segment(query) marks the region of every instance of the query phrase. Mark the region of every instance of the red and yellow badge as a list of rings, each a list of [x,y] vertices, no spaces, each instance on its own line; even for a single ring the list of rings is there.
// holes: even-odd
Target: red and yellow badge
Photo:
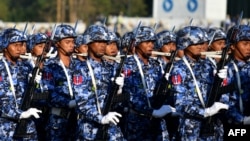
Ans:
[[[41,77],[45,80],[52,80],[52,73],[48,72],[44,72],[46,73],[43,73],[43,77]]]
[[[79,75],[74,75],[73,78],[73,84],[75,85],[79,85],[83,83],[83,77]]]
[[[0,81],[3,81],[3,79],[1,75],[0,77]]]
[[[175,85],[181,84],[182,79],[180,74],[176,75],[175,75],[171,77],[172,83]]]

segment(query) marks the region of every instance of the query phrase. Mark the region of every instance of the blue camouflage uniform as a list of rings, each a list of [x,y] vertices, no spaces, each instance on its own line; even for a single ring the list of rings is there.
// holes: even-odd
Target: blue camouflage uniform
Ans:
[[[32,70],[32,68],[30,64],[19,60],[14,64],[9,61],[4,57],[2,57],[0,61],[0,100],[1,98],[0,106],[1,110],[0,125],[1,129],[0,130],[0,140],[8,141],[12,141],[13,139],[13,135],[21,114],[23,112],[20,108],[25,91],[27,89],[28,81],[28,75]],[[16,42],[27,41],[27,37],[20,31],[16,29],[6,29],[3,33],[3,42],[2,46],[3,48],[7,48],[8,44]],[[22,140],[37,140],[37,137],[35,125],[31,118],[28,119],[27,132],[25,133],[29,134],[29,138],[25,138]],[[7,72],[7,70],[3,61],[7,61],[6,62],[9,68],[13,83],[15,91],[15,96],[10,87],[10,77]]]
[[[77,105],[76,107],[77,113],[79,116],[77,126],[77,131],[78,133],[77,140],[96,140],[100,139],[103,140],[101,137],[97,136],[97,132],[101,131],[104,125],[100,124],[103,117],[102,110],[106,104],[105,100],[112,88],[111,87],[112,82],[111,79],[114,75],[114,66],[103,60],[103,59],[99,62],[95,60],[90,57],[87,57],[87,61],[79,62],[75,65],[73,76],[73,89]],[[95,41],[101,41],[108,42],[109,38],[107,33],[107,29],[103,26],[96,25],[92,25],[87,28],[84,34],[89,37],[87,40],[86,45]],[[124,139],[123,135],[119,126],[112,124],[107,124],[107,139],[103,139],[111,141],[115,140],[118,141],[123,141]],[[94,88],[90,70],[88,67],[87,63],[88,61],[93,71],[93,74],[95,78],[96,86],[96,94]],[[100,111],[98,110],[100,107]]]
[[[229,131],[230,129],[234,130],[235,129],[246,129],[247,134],[243,136],[245,137],[249,137],[250,126],[248,125],[244,125],[243,122],[244,118],[250,116],[250,91],[249,87],[250,81],[250,62],[248,61],[249,57],[249,56],[244,59],[240,60],[233,56],[231,60],[228,64],[228,76],[229,74],[228,82],[229,84],[233,84],[235,88],[234,90],[230,92],[230,107],[227,113],[227,118],[228,126],[226,129],[225,139],[230,138],[228,137]],[[230,41],[234,44],[237,44],[237,42],[242,41],[250,41],[250,27],[247,25],[240,25],[238,30],[239,30],[234,39]],[[230,28],[227,34],[227,36],[231,36],[230,35],[235,26]],[[241,83],[238,83],[237,78],[238,80],[237,73],[239,76],[239,82]],[[241,102],[242,100],[242,106],[241,104],[240,100]],[[241,90],[239,90],[240,88],[241,86]],[[247,48],[246,45],[245,48]],[[248,47],[249,49],[249,44]]]
[[[77,102],[77,113],[81,116],[78,120],[79,135],[78,140],[94,140],[98,137],[96,137],[97,130],[100,130],[101,125],[100,124],[102,115],[98,112],[96,104],[96,97],[93,88],[91,77],[86,62],[79,62],[76,67],[73,77],[73,81],[74,85],[73,89],[75,93],[75,98]],[[100,63],[90,58],[88,58],[94,73],[96,80],[98,100],[100,104],[101,110],[106,103],[104,101],[107,96],[110,84],[111,84],[111,77],[113,77],[113,67],[104,61]],[[123,140],[123,136],[119,128],[115,125],[111,124],[108,129],[109,139],[107,140]]]
[[[158,62],[154,59],[149,57],[148,64],[144,64],[142,60],[136,54],[127,58],[124,65],[123,72],[125,76],[124,86],[123,89],[123,93],[127,93],[130,95],[129,108],[129,112],[127,116],[127,127],[126,139],[130,141],[137,140],[169,140],[169,138],[166,126],[165,120],[160,118],[153,118],[152,115],[154,109],[151,105],[154,101],[153,96],[153,92],[156,86],[156,83],[162,76],[161,68]],[[152,29],[144,26],[139,28],[138,33],[135,37],[135,47],[141,42],[146,41],[155,41],[155,35]],[[147,87],[147,90],[144,89],[142,82],[141,75],[139,70],[138,65],[135,59],[135,56],[138,57],[139,61],[142,65],[141,65]]]
[[[199,98],[197,92],[196,87],[194,83],[194,79],[191,74],[190,70],[184,62],[182,57],[182,59],[175,62],[170,76],[171,81],[173,88],[172,88],[175,94],[175,107],[178,113],[182,113],[183,117],[180,117],[179,121],[178,134],[177,138],[184,141],[191,140],[223,140],[223,126],[221,121],[216,118],[214,122],[212,122],[214,130],[213,135],[207,136],[203,136],[200,129],[207,128],[203,126],[205,108]],[[189,58],[188,56],[184,55],[192,70],[197,81],[198,86],[201,92],[202,97],[205,104],[207,101],[207,95],[210,90],[214,80],[214,76],[213,71],[214,69],[212,63],[207,59],[203,59],[199,58],[199,59],[195,61]],[[191,45],[196,44],[200,44],[204,43],[204,33],[201,28],[193,26],[189,26],[180,30],[177,34],[177,44],[178,48],[183,49]],[[225,103],[227,99],[226,96],[222,96],[221,101],[222,99]]]
[[[66,75],[60,63],[60,59],[57,57],[51,59],[44,63],[43,74],[42,80],[44,84],[44,89],[48,90],[49,94],[49,106],[51,110],[48,123],[46,129],[48,133],[51,140],[58,139],[66,138],[69,136],[68,135],[64,133],[68,133],[68,121],[71,111],[68,107],[68,104],[71,99],[69,92],[68,81],[67,83]],[[72,80],[71,75],[72,77],[72,72],[74,68],[73,62],[71,62],[70,67],[66,69],[70,80]],[[56,113],[52,112],[52,110],[57,110],[61,112]]]
[[[36,128],[37,130],[38,140],[42,140],[41,141],[46,139],[46,133],[45,129],[48,117],[48,111],[49,113],[48,106],[48,101],[47,103],[48,97],[48,92],[44,90],[43,85],[41,80],[39,83],[36,83],[35,89],[34,91],[32,103],[31,102],[32,107],[35,107],[43,111],[41,112],[43,113],[39,114],[40,118],[39,119],[35,119]],[[27,42],[27,47],[29,52],[38,44],[45,43],[49,40],[48,36],[44,33],[37,33],[29,36],[29,38]],[[33,68],[38,67],[35,65],[39,65],[33,60],[38,58],[38,56],[32,56],[32,58],[27,60],[27,61],[31,63]],[[41,63],[42,64],[47,60],[45,54],[44,57]],[[41,69],[43,68],[38,68],[40,69],[39,71],[40,73],[36,75],[41,75]],[[47,52],[48,49],[44,48],[44,52],[48,53]],[[50,48],[49,46],[48,48]]]
[[[46,61],[44,64],[42,72],[42,82],[44,86],[44,90],[49,91],[49,100],[48,100],[50,111],[48,122],[46,127],[47,135],[47,140],[66,140],[73,139],[75,133],[71,133],[74,127],[69,126],[75,124],[70,121],[71,116],[74,112],[74,109],[69,108],[69,102],[74,99],[74,96],[71,97],[70,93],[69,86],[66,75],[68,74],[69,82],[72,86],[72,73],[74,69],[74,60],[71,56],[71,59],[69,67],[65,67],[66,71],[65,73],[63,67],[60,61],[59,55],[54,58],[52,58]],[[59,41],[65,38],[75,38],[76,36],[75,32],[74,32],[72,27],[68,25],[59,25],[56,29],[55,36],[54,40]]]

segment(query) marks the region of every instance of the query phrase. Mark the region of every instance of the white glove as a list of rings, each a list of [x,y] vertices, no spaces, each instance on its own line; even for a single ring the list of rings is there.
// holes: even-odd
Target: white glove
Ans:
[[[42,111],[35,108],[29,108],[28,110],[21,113],[20,118],[21,119],[26,119],[32,117],[30,116],[34,116],[36,118],[40,118],[39,114],[37,113],[42,113]]]
[[[70,100],[69,105],[68,103],[69,107],[69,108],[73,108],[76,107],[76,101],[74,100]]]
[[[176,112],[176,109],[169,105],[163,105],[160,109],[156,110],[153,111],[152,116],[156,117],[154,118],[159,118],[163,117],[169,113]]]
[[[123,73],[119,74],[122,76],[116,78],[115,83],[118,85],[123,87],[124,83],[124,74]],[[113,77],[112,80],[114,79]]]
[[[119,124],[119,118],[117,117],[122,117],[122,115],[116,112],[110,112],[104,116],[101,120],[101,124],[108,124],[112,123],[116,125],[117,125],[118,122]]]
[[[170,74],[168,73],[166,73],[165,78],[167,80],[169,80]]]
[[[123,73],[119,74],[122,76],[116,78],[115,83],[120,86],[119,87],[117,94],[121,94],[122,93],[122,89],[124,84],[124,77],[125,77]],[[111,78],[112,81],[114,81],[114,78]]]
[[[243,123],[245,125],[250,125],[250,116],[246,116],[245,118],[244,116]]]
[[[218,113],[220,111],[218,110],[225,109],[227,110],[229,107],[228,105],[220,102],[216,102],[210,107],[205,109],[204,116],[205,117],[213,116],[214,115]]]
[[[228,67],[226,66],[224,66],[223,69],[219,70],[218,75],[221,79],[223,79],[227,78],[227,73]]]
[[[34,79],[37,84],[39,84],[42,78],[42,74],[40,73],[37,75],[36,76]],[[32,77],[32,74],[30,72],[29,77],[29,81]]]

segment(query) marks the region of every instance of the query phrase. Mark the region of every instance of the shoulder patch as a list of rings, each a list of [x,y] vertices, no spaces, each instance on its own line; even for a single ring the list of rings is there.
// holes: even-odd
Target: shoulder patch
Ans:
[[[73,78],[73,84],[75,85],[79,85],[83,83],[83,77],[79,75],[74,75]]]
[[[181,83],[182,79],[180,74],[172,76],[171,80],[174,85],[182,84]]]
[[[127,69],[122,71],[124,72],[123,73],[125,77],[127,77],[131,76],[132,72],[131,70]]]
[[[52,78],[52,73],[48,72],[44,72],[46,73],[43,73],[43,77],[41,77],[45,80],[51,80]]]

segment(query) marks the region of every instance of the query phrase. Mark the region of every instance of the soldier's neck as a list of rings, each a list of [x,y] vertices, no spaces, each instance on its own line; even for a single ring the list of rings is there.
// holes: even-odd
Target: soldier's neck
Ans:
[[[70,66],[70,62],[71,62],[70,56],[60,55],[59,53],[59,57],[60,59],[63,63],[65,67],[69,67]]]

